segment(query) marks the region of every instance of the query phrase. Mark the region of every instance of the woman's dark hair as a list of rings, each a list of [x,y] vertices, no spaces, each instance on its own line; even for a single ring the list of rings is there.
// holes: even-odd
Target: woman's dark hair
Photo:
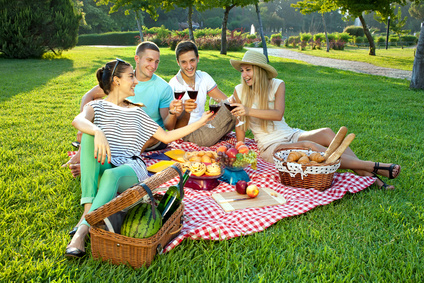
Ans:
[[[124,61],[119,59],[120,60],[116,60],[108,62],[104,67],[98,69],[96,75],[99,85],[103,90],[105,94],[109,94],[111,90],[112,84],[112,72],[114,77],[115,76],[116,76],[120,78],[122,73],[126,70],[125,69],[131,66],[130,64]]]

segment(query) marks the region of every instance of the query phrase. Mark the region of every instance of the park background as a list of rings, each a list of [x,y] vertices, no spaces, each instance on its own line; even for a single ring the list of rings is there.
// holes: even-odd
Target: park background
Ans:
[[[116,266],[88,258],[81,261],[69,261],[62,256],[69,239],[68,232],[81,215],[79,178],[73,179],[69,170],[59,167],[68,160],[67,151],[73,150],[71,142],[75,140],[76,131],[71,125],[72,118],[78,113],[81,96],[96,84],[95,71],[109,60],[119,57],[133,64],[135,44],[128,47],[106,47],[78,46],[57,56],[49,52],[40,59],[17,60],[0,58],[0,117],[2,121],[0,128],[0,207],[1,211],[0,282],[110,282],[266,282],[309,281],[332,282],[336,281],[421,282],[424,276],[423,258],[424,233],[423,228],[424,136],[423,91],[409,90],[409,81],[369,75],[310,65],[299,61],[270,57],[270,61],[286,84],[287,90],[285,118],[290,125],[307,130],[327,126],[336,131],[343,125],[358,136],[351,146],[361,159],[395,162],[403,166],[400,177],[389,182],[397,186],[395,191],[380,190],[374,186],[298,216],[284,219],[262,232],[225,241],[199,241],[187,240],[165,255],[158,256],[151,266],[135,270],[125,266]],[[200,50],[199,69],[209,72],[222,90],[230,96],[241,75],[230,66],[229,59],[242,59],[245,49],[223,55],[217,50]],[[385,66],[412,69],[413,49],[392,46],[387,50],[381,49],[372,57],[373,63]],[[168,47],[161,47],[161,61],[157,74],[168,81],[178,70],[174,52]],[[343,50],[331,50],[330,55],[340,58],[368,58],[367,52],[352,46]]]

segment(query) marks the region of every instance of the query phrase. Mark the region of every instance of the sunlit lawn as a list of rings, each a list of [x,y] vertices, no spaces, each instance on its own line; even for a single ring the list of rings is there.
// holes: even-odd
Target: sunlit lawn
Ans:
[[[69,240],[68,232],[79,219],[82,209],[79,204],[80,192],[79,180],[72,178],[69,171],[59,167],[65,162],[76,133],[70,122],[78,112],[81,96],[96,84],[95,71],[108,61],[118,57],[133,63],[134,47],[111,48],[79,47],[63,54],[62,58],[53,58],[41,60],[0,60],[0,75],[2,79],[0,91],[0,207],[0,282],[202,282],[362,282],[421,282],[424,278],[424,228],[424,185],[424,136],[423,91],[409,91],[409,81],[368,75],[309,65],[301,62],[270,57],[271,64],[280,72],[278,77],[286,81],[286,120],[290,125],[307,130],[327,126],[336,131],[343,125],[357,135],[351,147],[361,159],[394,162],[403,165],[400,177],[389,182],[398,188],[393,191],[379,190],[374,186],[299,216],[284,219],[262,232],[221,242],[185,240],[169,253],[159,256],[150,267],[134,270],[125,266],[115,266],[88,258],[80,262],[65,260],[63,253]],[[229,59],[241,59],[244,52],[231,52],[225,57],[217,51],[201,51],[199,68],[211,74],[221,89],[229,96],[240,79],[240,74],[230,66]],[[168,81],[177,71],[174,52],[163,48],[158,74]],[[349,52],[359,56],[363,50]]]
[[[288,48],[291,50],[314,56],[330,58],[336,59],[356,61],[369,63],[381,67],[392,68],[412,71],[415,53],[415,47],[411,48],[407,47],[403,48],[390,46],[386,51],[385,47],[376,48],[376,56],[369,56],[369,48],[346,47],[345,50],[335,50],[331,49],[328,53],[325,46],[320,50],[318,49],[312,50],[309,45],[305,50],[300,51],[300,48]]]

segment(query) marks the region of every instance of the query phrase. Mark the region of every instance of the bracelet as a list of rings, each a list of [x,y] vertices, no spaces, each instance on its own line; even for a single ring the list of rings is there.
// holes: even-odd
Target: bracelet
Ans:
[[[170,114],[168,115],[175,115],[175,113],[172,113],[170,109],[168,113]]]

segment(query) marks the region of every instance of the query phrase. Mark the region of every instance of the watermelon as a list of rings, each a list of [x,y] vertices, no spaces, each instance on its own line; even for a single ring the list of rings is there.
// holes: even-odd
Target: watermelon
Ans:
[[[156,215],[156,219],[153,219],[152,206],[146,203],[142,203],[130,209],[127,213],[121,227],[121,234],[125,236],[136,238],[147,238],[152,236],[157,233],[162,226],[162,218],[160,212],[155,208]]]

